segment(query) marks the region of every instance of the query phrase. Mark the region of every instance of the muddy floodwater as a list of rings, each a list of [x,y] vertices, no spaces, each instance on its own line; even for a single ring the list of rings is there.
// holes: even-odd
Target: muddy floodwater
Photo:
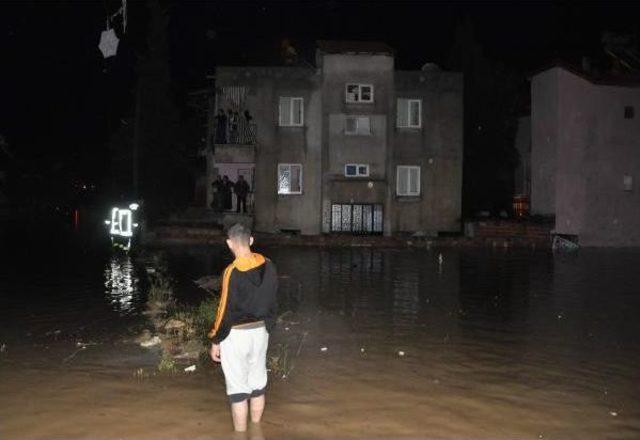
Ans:
[[[555,255],[542,251],[492,250],[380,250],[369,248],[328,249],[281,247],[260,248],[276,263],[280,274],[280,312],[292,311],[272,335],[271,344],[283,344],[290,352],[294,368],[286,379],[272,375],[262,433],[252,433],[253,438],[280,439],[355,439],[360,438],[461,439],[640,439],[640,250],[581,250],[574,254]],[[141,367],[153,371],[159,354],[130,342],[146,324],[143,314],[146,291],[145,270],[126,256],[110,254],[101,243],[69,231],[52,234],[2,235],[0,276],[0,439],[233,439],[220,368],[200,365],[195,373],[135,379],[134,372]],[[175,277],[178,300],[195,303],[205,295],[190,280],[220,271],[230,259],[224,248],[212,247],[167,249],[170,270]]]

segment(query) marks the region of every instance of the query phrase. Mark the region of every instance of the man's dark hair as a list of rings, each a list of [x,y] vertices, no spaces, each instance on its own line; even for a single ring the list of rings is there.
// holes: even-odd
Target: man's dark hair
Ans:
[[[227,234],[228,238],[239,243],[243,243],[244,244],[249,245],[251,234],[251,229],[239,223],[236,223],[228,229]]]

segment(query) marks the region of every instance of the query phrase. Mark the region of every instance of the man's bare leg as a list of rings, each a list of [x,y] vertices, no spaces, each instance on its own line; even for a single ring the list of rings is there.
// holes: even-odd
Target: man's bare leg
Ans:
[[[255,423],[260,423],[264,411],[265,405],[265,395],[263,395],[256,397],[250,399],[251,422]]]
[[[244,401],[236,403],[231,403],[231,408],[234,430],[240,432],[245,432],[247,428],[248,405],[248,401],[244,399]]]

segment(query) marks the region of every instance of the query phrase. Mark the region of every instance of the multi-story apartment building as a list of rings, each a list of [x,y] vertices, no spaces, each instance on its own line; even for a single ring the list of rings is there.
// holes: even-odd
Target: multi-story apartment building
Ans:
[[[463,141],[463,94],[461,73],[444,72],[431,64],[419,71],[395,71],[393,50],[381,42],[318,42],[316,67],[218,67],[215,74],[216,94],[209,120],[209,146],[207,154],[208,203],[212,198],[210,183],[220,174],[234,181],[242,174],[251,184],[250,204],[255,230],[264,232],[297,231],[303,234],[339,233],[370,234],[423,233],[429,235],[440,232],[460,230]]]
[[[531,79],[531,153],[530,157],[531,195],[531,212],[535,214],[555,217],[555,234],[573,236],[584,246],[640,246],[640,194],[636,186],[640,168],[640,150],[637,145],[640,134],[640,122],[635,116],[635,109],[640,107],[640,81],[637,76],[603,78],[597,79],[573,66],[559,63],[538,71]]]

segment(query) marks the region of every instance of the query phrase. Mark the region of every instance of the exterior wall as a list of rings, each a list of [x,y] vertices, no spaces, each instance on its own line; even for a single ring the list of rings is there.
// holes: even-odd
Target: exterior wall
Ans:
[[[260,232],[276,232],[280,230],[298,230],[304,235],[330,232],[331,203],[382,204],[384,211],[384,233],[428,231],[460,231],[462,161],[462,74],[442,72],[394,72],[394,60],[391,55],[325,54],[320,57],[319,69],[292,67],[219,67],[216,72],[216,88],[244,86],[247,90],[243,103],[250,111],[257,129],[257,146],[224,146],[208,157],[210,175],[215,163],[255,163],[254,228]],[[300,163],[303,167],[303,195],[277,195],[277,167],[278,163]],[[396,198],[396,165],[421,165],[421,196],[416,198]],[[396,97],[422,98],[422,128],[418,130],[396,128]],[[299,96],[304,98],[304,127],[279,127],[278,122],[278,109],[280,96]],[[374,88],[374,103],[346,103],[345,94],[346,83],[372,84]],[[349,135],[345,133],[345,120],[348,115],[370,117],[371,135]],[[346,163],[369,164],[369,176],[354,178],[344,176]]]
[[[587,197],[585,166],[585,155],[592,147],[593,140],[589,132],[595,122],[594,118],[593,85],[586,80],[560,68],[556,74],[558,89],[558,129],[555,176],[555,211],[556,221],[555,232],[561,234],[580,235],[583,230]]]
[[[589,196],[586,208],[587,214],[581,239],[582,243],[597,246],[605,245],[624,246],[640,246],[640,113],[640,90],[617,87],[600,87],[596,94],[598,129],[592,129],[591,135],[595,131],[595,152],[590,152],[587,157],[588,169],[587,188]],[[636,113],[633,119],[624,119],[624,106],[632,105]],[[624,191],[624,174],[633,178],[633,186],[631,191]]]
[[[640,120],[638,114],[631,119],[624,119],[624,108],[628,105],[640,110],[640,90],[632,87],[606,86],[594,84],[581,77],[563,69],[555,68],[556,88],[558,92],[557,121],[558,131],[554,185],[551,190],[555,201],[555,233],[577,235],[582,246],[640,246],[640,193],[637,185],[640,178]],[[632,176],[634,185],[632,191],[624,191],[624,175]],[[531,109],[538,113],[542,110],[535,107],[536,100],[535,93],[536,89],[532,89],[534,105]],[[536,175],[536,164],[532,160],[532,174]],[[540,145],[534,142],[532,156]],[[539,75],[547,75],[548,71]]]
[[[331,54],[322,57],[323,96],[323,197],[322,202],[323,232],[330,232],[331,210],[331,203],[373,203],[385,205],[388,198],[387,171],[388,143],[387,116],[390,111],[393,93],[394,58],[389,55],[353,55]],[[345,97],[346,83],[373,84],[374,103],[347,103]],[[347,115],[370,116],[371,135],[345,135],[345,120]],[[344,167],[346,163],[358,163],[369,164],[371,175],[367,178],[345,178]],[[391,231],[388,227],[388,207],[384,206],[384,220],[385,234],[389,235]]]
[[[558,136],[558,116],[559,112],[558,77],[560,69],[554,68],[539,74],[532,78],[531,91],[532,110],[531,121],[532,150],[531,155],[531,212],[535,215],[555,215],[555,171]]]
[[[396,122],[396,99],[389,119],[393,150],[389,166],[391,227],[394,231],[435,233],[439,231],[461,231],[461,204],[463,141],[463,83],[461,74],[437,71],[427,72],[397,72],[395,82],[396,98],[422,99],[422,128],[398,128]],[[400,197],[396,195],[396,169],[397,165],[417,165],[421,167],[421,194],[417,197]]]
[[[217,68],[216,82],[218,87],[231,86],[246,86],[249,91],[245,101],[253,116],[257,129],[257,143],[255,157],[254,228],[261,232],[276,232],[283,229],[299,230],[304,234],[320,234],[320,149],[321,145],[320,124],[321,97],[317,72],[313,69],[299,68],[263,68],[259,67],[239,68]],[[277,169],[278,163],[300,163],[303,167],[303,195],[277,195]],[[279,96],[299,96],[304,98],[304,127],[279,127],[278,122]]]

